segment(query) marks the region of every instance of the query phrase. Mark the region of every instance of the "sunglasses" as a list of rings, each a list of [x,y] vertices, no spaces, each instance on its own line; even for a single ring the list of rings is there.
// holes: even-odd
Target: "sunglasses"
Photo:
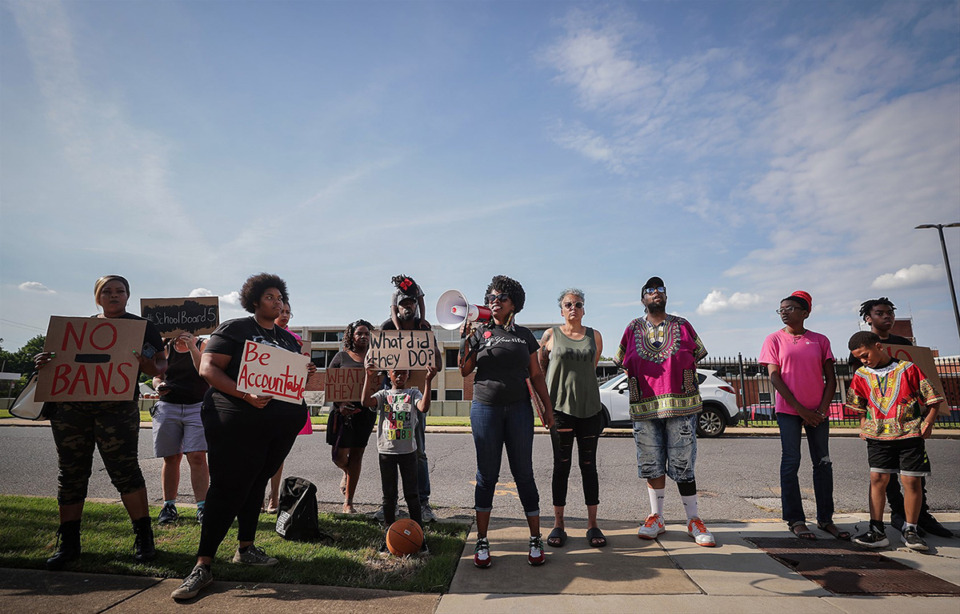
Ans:
[[[583,308],[584,304],[581,300],[576,302],[564,302],[562,306],[566,309],[570,309],[574,308],[579,309]]]
[[[644,288],[644,294],[653,294],[658,292],[665,295],[666,289],[664,286],[659,286],[657,287],[652,287]]]
[[[775,310],[776,313],[781,315],[785,314],[789,314],[793,312],[799,308],[795,307],[789,306],[791,307],[781,308]]]
[[[487,294],[486,299],[487,304],[491,304],[496,301],[502,302],[510,300],[510,295],[506,293],[502,293],[498,294]]]

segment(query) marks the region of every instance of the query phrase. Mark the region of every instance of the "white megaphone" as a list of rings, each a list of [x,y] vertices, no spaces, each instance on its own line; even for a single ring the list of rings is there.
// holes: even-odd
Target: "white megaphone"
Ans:
[[[466,297],[458,290],[453,289],[445,292],[439,298],[436,309],[437,321],[443,329],[451,330],[459,328],[464,321],[489,321],[491,317],[491,311],[486,307],[469,303]]]

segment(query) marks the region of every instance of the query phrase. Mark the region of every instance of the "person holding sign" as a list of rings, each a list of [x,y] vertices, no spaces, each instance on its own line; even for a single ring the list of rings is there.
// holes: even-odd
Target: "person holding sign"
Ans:
[[[604,547],[607,539],[597,525],[597,513],[599,501],[599,481],[596,464],[598,440],[603,429],[602,407],[596,375],[596,367],[603,349],[603,341],[600,332],[583,325],[584,305],[584,294],[582,290],[571,288],[562,291],[558,300],[564,325],[546,330],[542,338],[539,356],[541,369],[546,373],[546,380],[554,410],[555,425],[551,430],[554,464],[553,469],[552,488],[555,522],[547,541],[550,546],[563,547],[567,537],[564,525],[564,514],[574,441],[577,443],[580,470],[588,516],[587,539],[592,547]]]
[[[110,478],[117,490],[132,522],[135,534],[135,560],[148,561],[156,557],[145,483],[138,460],[139,425],[138,386],[134,385],[130,400],[123,401],[58,402],[54,406],[50,421],[58,456],[58,500],[60,523],[58,531],[59,543],[57,551],[46,563],[47,570],[59,570],[81,554],[80,534],[82,512],[92,466],[94,447],[98,448]],[[128,280],[116,274],[100,277],[95,284],[95,302],[102,310],[97,318],[144,320],[126,311],[130,290]],[[154,325],[147,321],[141,351],[134,353],[139,364],[136,382],[141,372],[151,375],[162,374],[167,367],[167,361],[160,349],[163,345],[162,338]],[[39,371],[54,357],[49,351],[35,355],[35,366]]]
[[[817,523],[819,528],[842,540],[850,540],[851,534],[834,525],[833,469],[829,454],[829,406],[836,389],[834,362],[829,340],[824,335],[805,329],[805,321],[811,313],[812,298],[806,291],[797,291],[781,301],[777,312],[785,326],[765,339],[758,361],[767,366],[771,383],[777,392],[775,407],[782,448],[780,470],[782,516],[793,535],[803,540],[813,540],[817,537],[806,525],[798,476],[801,460],[801,435],[806,432],[812,464]]]
[[[377,369],[367,367],[361,404],[377,413],[377,441],[383,498],[383,511],[385,527],[389,529],[396,519],[397,487],[398,470],[403,486],[403,491],[411,519],[424,528],[417,484],[418,478],[416,449],[418,444],[414,434],[416,423],[424,418],[418,414],[429,411],[431,400],[431,383],[437,371],[432,364],[427,370],[425,384],[422,392],[416,388],[405,388],[410,373],[405,370],[392,370],[388,373],[393,388],[376,390],[380,386],[381,378]],[[426,551],[426,541],[420,551]]]
[[[506,276],[498,275],[493,278],[486,292],[486,303],[492,314],[491,321],[473,330],[471,322],[465,321],[461,329],[462,338],[459,359],[460,372],[464,377],[476,371],[470,416],[477,461],[475,500],[478,539],[475,548],[474,564],[480,568],[490,567],[492,560],[487,534],[504,446],[530,531],[528,563],[537,567],[545,562],[540,526],[539,494],[534,478],[532,458],[534,417],[527,377],[544,408],[542,423],[548,429],[553,426],[553,407],[537,357],[539,344],[529,329],[516,325],[515,318],[525,304],[525,293],[520,283]]]
[[[168,524],[178,521],[179,515],[176,506],[180,477],[181,460],[186,456],[190,471],[191,481],[197,505],[196,519],[202,523],[207,488],[209,484],[209,474],[206,451],[207,445],[200,414],[202,401],[209,386],[198,373],[203,343],[189,332],[183,332],[168,343],[164,351],[168,364],[167,372],[153,377],[153,385],[160,398],[151,410],[153,425],[152,431],[155,455],[163,459],[161,471],[161,483],[164,505],[158,516],[158,524]]]
[[[877,335],[881,342],[886,344],[912,346],[911,340],[890,332],[895,322],[895,305],[886,297],[864,301],[860,307],[860,316],[870,327],[871,332]],[[892,475],[887,484],[885,497],[891,508],[890,524],[897,530],[902,532],[906,517],[905,513],[904,498],[898,477]],[[920,476],[922,499],[918,521],[919,533],[921,537],[925,531],[937,536],[949,538],[953,536],[952,532],[933,517],[929,510],[926,493],[926,478]],[[852,375],[864,364],[851,352],[847,360]]]
[[[362,467],[362,460],[376,417],[358,402],[334,403],[329,416],[326,438],[328,444],[332,445],[333,463],[344,472],[341,482],[340,488],[344,498],[342,509],[344,513],[356,513],[353,502]],[[370,332],[373,328],[371,323],[360,318],[348,325],[344,333],[343,344],[344,349],[336,354],[329,364],[328,369],[349,368],[364,368],[364,359],[369,348]]]
[[[235,518],[238,524],[238,547],[232,559],[234,563],[262,566],[276,565],[278,561],[253,544],[267,482],[283,462],[304,422],[305,407],[303,402],[289,402],[263,394],[254,394],[238,391],[238,380],[246,367],[245,350],[249,341],[299,355],[300,345],[292,335],[275,324],[287,295],[286,283],[276,275],[262,273],[247,279],[240,292],[241,304],[252,316],[222,323],[208,341],[201,358],[200,373],[211,386],[204,399],[201,414],[208,444],[210,477],[196,565],[181,585],[171,594],[174,599],[191,599],[214,580],[210,565]],[[307,371],[314,371],[316,367],[308,363]],[[265,363],[268,355],[260,354]]]
[[[860,415],[861,438],[867,441],[868,462],[870,467],[869,530],[853,539],[856,543],[869,548],[881,548],[889,545],[882,520],[885,503],[885,491],[892,474],[899,474],[905,490],[905,522],[901,530],[903,543],[911,550],[925,551],[929,548],[919,534],[917,525],[922,503],[922,478],[932,473],[924,442],[932,433],[939,406],[944,400],[914,363],[894,359],[883,349],[879,336],[872,332],[861,331],[850,337],[848,348],[863,365],[854,373],[847,396],[847,407]]]

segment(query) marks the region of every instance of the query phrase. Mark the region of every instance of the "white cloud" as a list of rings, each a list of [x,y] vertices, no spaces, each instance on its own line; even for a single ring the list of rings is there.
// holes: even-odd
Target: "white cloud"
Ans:
[[[218,297],[221,303],[225,303],[231,305],[239,305],[239,291],[233,291],[225,295],[221,295]],[[190,297],[199,297],[216,296],[213,292],[207,288],[199,287],[199,288],[192,289],[188,295]]]
[[[22,282],[19,286],[20,291],[52,294],[56,294],[57,292],[47,287],[42,283],[35,281]]]
[[[188,295],[190,297],[201,297],[214,296],[213,292],[206,288],[196,288],[190,291]]]
[[[928,264],[917,264],[900,269],[894,273],[889,273],[878,276],[870,286],[875,289],[886,290],[918,286],[941,282],[943,277],[942,267]]]
[[[716,290],[712,290],[704,299],[698,307],[696,311],[698,315],[708,315],[722,311],[742,310],[762,302],[762,297],[758,294],[739,292],[735,292],[728,297],[722,291]]]

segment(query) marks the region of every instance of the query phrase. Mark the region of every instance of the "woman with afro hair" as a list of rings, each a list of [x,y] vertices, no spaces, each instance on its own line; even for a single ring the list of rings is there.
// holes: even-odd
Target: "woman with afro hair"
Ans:
[[[234,563],[261,566],[275,565],[279,562],[254,545],[257,525],[267,483],[284,461],[304,423],[305,405],[279,401],[268,395],[244,393],[237,390],[237,380],[243,357],[245,342],[249,340],[299,354],[300,345],[294,336],[274,323],[289,298],[285,282],[276,275],[262,273],[247,279],[240,292],[241,305],[252,316],[223,322],[212,335],[202,354],[199,372],[211,387],[205,396],[201,412],[208,448],[210,479],[195,567],[179,588],[172,592],[173,599],[191,599],[213,581],[211,566],[218,549],[236,518],[238,546],[232,559]],[[317,367],[310,362],[307,372],[314,373]]]
[[[490,567],[492,560],[487,534],[504,446],[530,531],[528,564],[538,566],[545,562],[540,527],[539,495],[534,479],[532,459],[534,418],[528,379],[544,407],[543,422],[548,429],[553,425],[552,404],[537,357],[539,343],[529,330],[515,323],[515,317],[524,307],[525,293],[520,283],[506,276],[495,276],[487,288],[485,302],[491,311],[491,320],[473,329],[470,322],[464,322],[459,360],[460,371],[464,377],[475,371],[474,396],[471,407],[471,423],[477,458],[475,505],[478,538],[475,549],[474,564],[481,568]]]

